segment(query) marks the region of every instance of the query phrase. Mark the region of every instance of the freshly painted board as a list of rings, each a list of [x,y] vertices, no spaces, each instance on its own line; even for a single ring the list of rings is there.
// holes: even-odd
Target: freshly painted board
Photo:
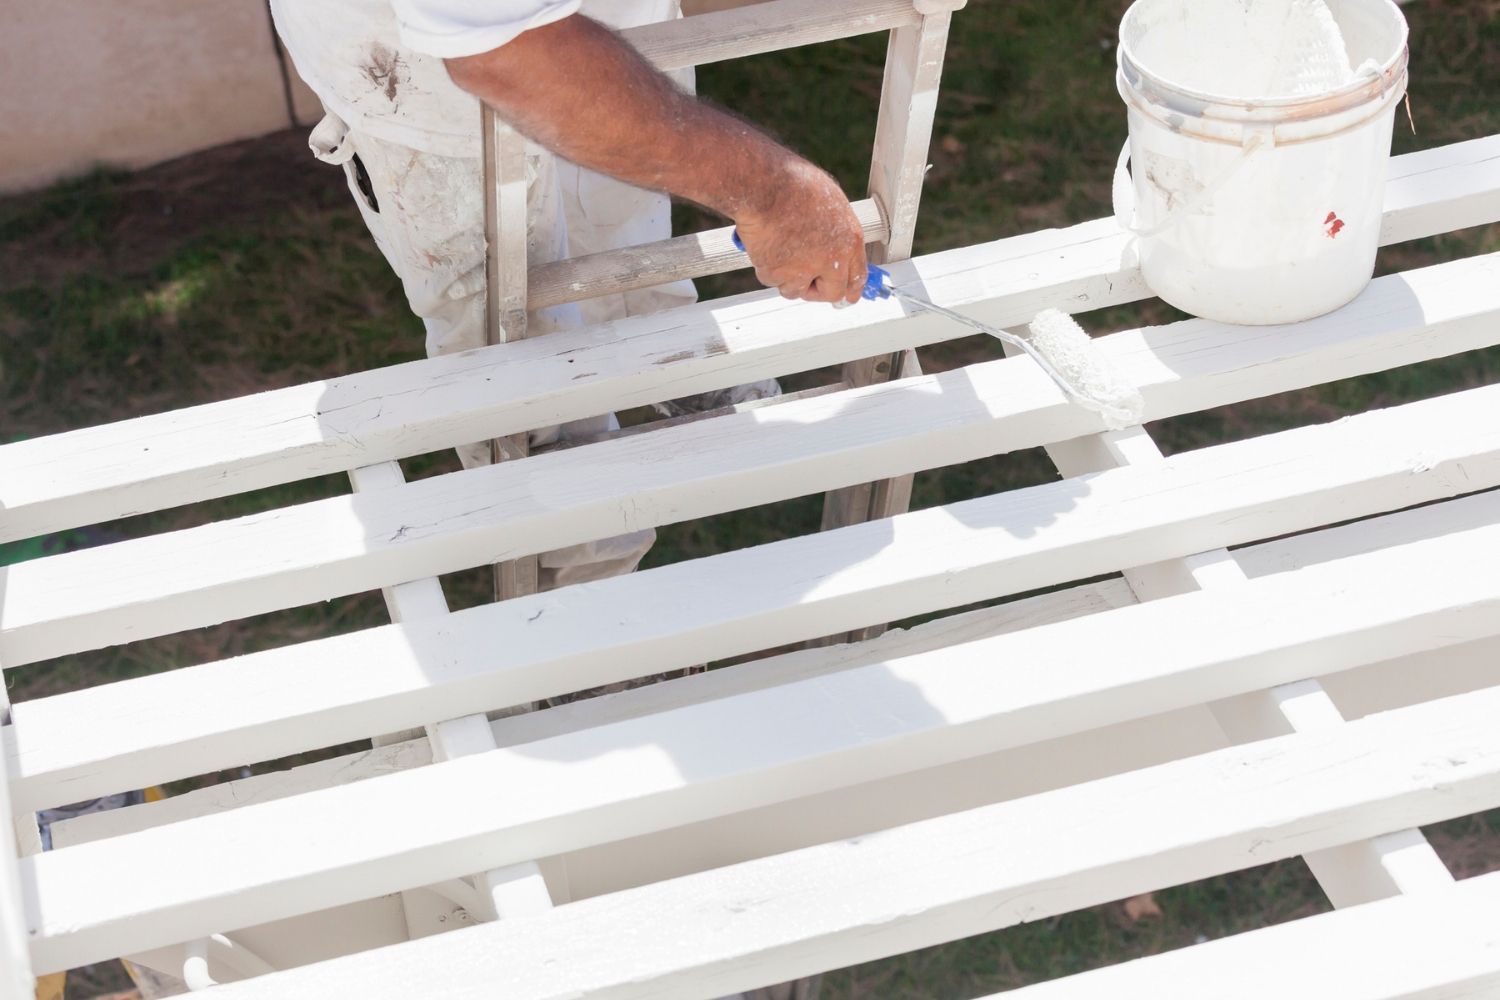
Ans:
[[[17,846],[9,818],[13,815],[5,781],[0,779],[0,1000],[34,1000],[34,982],[31,971],[28,929],[31,923],[23,909],[21,884],[17,863]]]
[[[1452,883],[1451,874],[1420,831],[1410,830],[1305,855],[1303,859],[1329,901],[1338,908]],[[1210,714],[1230,742],[1243,743],[1344,722],[1344,718],[1318,680],[1302,679],[1290,684],[1240,692],[1231,697],[1205,701]],[[1222,548],[1195,554],[1185,559],[1168,560],[1123,570],[1123,576],[1139,601],[1217,588],[1238,588],[1246,581],[1246,575],[1229,551]],[[1146,427],[1139,426],[1050,445],[1047,452],[1061,473],[1073,476],[1123,467],[1157,465],[1165,458]]]
[[[1380,243],[1386,245],[1500,221],[1500,134],[1391,158]]]
[[[500,747],[533,741],[814,676],[1074,618],[1136,603],[1128,587],[1121,579],[1109,579],[942,618],[856,645],[808,649],[740,664],[733,670],[712,672],[497,720],[491,724]],[[209,786],[134,808],[89,814],[52,824],[53,841],[60,847],[85,842],[430,763],[427,741],[422,739]],[[1479,494],[1238,549],[1233,553],[1239,566],[1252,578],[1430,539],[1495,523],[1500,513],[1491,494]]]
[[[366,497],[341,497],[0,568],[8,596],[0,612],[0,655],[11,666],[85,649],[211,624],[552,549],[567,544],[1058,441],[1101,429],[1100,417],[1070,403],[1028,358],[1010,358],[937,375],[852,390],[417,482]],[[1151,420],[1500,342],[1500,253],[1382,278],[1346,309],[1295,327],[1243,328],[1194,320],[1100,339],[1100,348],[1143,393]]]
[[[300,969],[223,989],[223,999],[319,1000],[334,994],[384,1000],[436,994],[456,1000],[554,1000],[585,995],[598,1000],[698,1000],[907,951],[1318,849],[1500,806],[1500,691],[1492,690],[1375,716],[1323,732],[1300,734],[1227,750],[929,821],[571,904],[526,920],[501,922]],[[59,961],[44,941],[36,950],[38,964]]]
[[[1451,887],[1285,923],[992,996],[986,1000],[1116,1000],[1139,997],[1190,997],[1223,1000],[1443,1000],[1500,996],[1500,881],[1500,872],[1466,880]]]
[[[507,716],[490,723],[498,746],[510,746],[612,723],[881,661],[885,657],[907,655],[1073,618],[1134,602],[1122,581],[1107,580],[942,618],[907,629],[895,629],[868,643],[805,649],[737,664],[733,670],[717,670],[551,707],[546,711]],[[156,826],[431,763],[431,751],[425,737],[326,760],[206,786],[130,809],[86,814],[52,824],[53,843],[59,847],[88,842]]]
[[[544,739],[830,673],[1072,619],[1137,603],[1124,581],[1117,578],[1072,587],[888,632],[877,639],[855,645],[813,648],[747,662],[734,667],[554,707],[550,711],[506,717],[490,723],[499,747]],[[213,785],[134,808],[87,814],[52,824],[53,841],[58,847],[87,842],[431,763],[427,740],[421,739]],[[1289,571],[1483,527],[1500,521],[1500,508],[1493,494],[1483,493],[1237,549],[1233,557],[1250,578]]]
[[[430,720],[492,709],[851,629],[1378,513],[1500,485],[1500,387],[1490,387],[1180,455],[1155,466],[1124,468],[660,568],[602,582],[466,610],[441,620],[389,626],[22,703],[13,709],[18,725],[4,751],[17,806],[31,808],[412,727]],[[673,608],[672,616],[642,613],[654,608]]]
[[[950,339],[970,332],[924,312],[907,317],[896,304],[869,303],[843,311],[783,299],[767,291],[526,342],[408,364],[0,447],[0,542],[245,491],[656,401],[664,395],[698,392]],[[1125,257],[1128,242],[1112,219],[927,256],[892,269],[897,282],[916,282],[934,300],[1000,326],[1022,324],[1046,306],[1082,311],[1149,297],[1136,269]],[[1500,219],[1500,136],[1395,158],[1391,164],[1392,240],[1412,238]]]
[[[1500,634],[1500,523],[1472,531],[1224,589],[1194,593],[914,655],[521,745],[26,859],[45,905],[39,930],[71,965],[93,960],[108,946],[129,950],[158,946],[235,922],[257,923],[785,800],[1125,721],[1401,655]],[[292,827],[299,835],[272,852],[256,849]],[[1491,569],[1455,575],[1446,569],[1462,558]],[[105,872],[113,872],[110,894],[96,891]]]

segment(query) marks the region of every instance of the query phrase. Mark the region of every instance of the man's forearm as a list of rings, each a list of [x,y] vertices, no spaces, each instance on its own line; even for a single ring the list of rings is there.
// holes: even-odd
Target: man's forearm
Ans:
[[[735,219],[772,213],[777,190],[786,183],[786,171],[808,166],[753,127],[686,94],[608,30],[585,17],[575,16],[531,31],[493,53],[447,61],[450,73],[458,84],[486,101],[509,123],[536,142],[577,163],[640,186],[672,192]]]
[[[735,220],[760,280],[791,298],[857,301],[864,283],[866,263],[862,230],[837,182],[820,169],[747,124],[684,93],[611,32],[579,14],[528,31],[502,47],[479,55],[446,60],[450,75],[459,86],[482,99],[515,128],[552,151],[580,165],[642,187],[659,189],[696,202]]]

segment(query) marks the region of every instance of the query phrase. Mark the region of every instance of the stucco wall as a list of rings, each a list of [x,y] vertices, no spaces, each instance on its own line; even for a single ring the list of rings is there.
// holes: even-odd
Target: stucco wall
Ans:
[[[97,163],[136,168],[211,146],[317,120],[318,102],[290,69],[291,113],[265,0],[28,0],[6,5],[0,49],[0,190],[20,190],[86,171]]]
[[[294,126],[311,126],[322,113],[316,98],[287,61],[285,82],[265,0],[23,0],[7,4],[0,33],[0,192],[24,190],[84,172],[97,165],[137,168],[209,147]],[[757,0],[683,0],[688,14],[740,5]]]

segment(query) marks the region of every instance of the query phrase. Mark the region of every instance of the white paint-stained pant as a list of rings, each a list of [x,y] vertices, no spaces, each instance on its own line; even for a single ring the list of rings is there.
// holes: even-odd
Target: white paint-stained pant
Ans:
[[[432,357],[480,347],[485,343],[485,252],[481,163],[477,159],[449,157],[401,146],[352,130],[330,113],[309,136],[315,156],[344,168],[350,190],[378,247],[402,281],[411,309],[425,323],[427,353]],[[528,151],[529,202],[528,255],[533,264],[561,259],[573,255],[664,238],[670,234],[670,206],[665,196],[636,189],[532,149]],[[542,589],[606,578],[632,571],[654,541],[654,531],[646,530],[541,554],[539,561]],[[696,298],[690,282],[681,283],[535,311],[528,318],[530,336],[688,304]],[[530,432],[530,447],[540,450],[569,438],[596,434],[618,426],[611,413]],[[489,444],[482,442],[457,448],[465,468],[489,463]]]
[[[447,354],[483,346],[485,302],[483,195],[478,102],[453,86],[439,60],[400,47],[394,12],[385,0],[271,0],[278,32],[330,112],[309,137],[316,156],[344,168],[352,193],[378,246],[401,280],[413,312],[425,322],[428,355]],[[671,235],[670,201],[665,195],[638,189],[559,159],[537,146],[528,148],[528,260],[534,264],[666,239]],[[544,553],[539,559],[541,584],[546,589],[618,575],[634,569],[655,538],[646,531]],[[688,304],[697,297],[690,281],[532,312],[528,334],[539,335]],[[679,0],[584,0],[582,13],[618,30],[680,17]],[[777,394],[777,382],[768,380],[681,401],[673,410],[701,410]],[[614,427],[613,415],[531,431],[532,448],[545,448],[567,438],[592,435]],[[466,468],[489,462],[488,442],[458,448]],[[694,73],[689,68],[672,74],[681,86],[692,90]]]

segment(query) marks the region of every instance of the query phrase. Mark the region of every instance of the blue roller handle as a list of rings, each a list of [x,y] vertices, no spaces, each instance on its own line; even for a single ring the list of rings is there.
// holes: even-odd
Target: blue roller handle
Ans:
[[[867,275],[864,287],[862,291],[862,299],[871,300],[890,298],[892,294],[890,275],[886,270],[876,265],[870,264],[867,268]],[[737,249],[744,252],[746,248],[736,228],[732,233],[732,242]]]

